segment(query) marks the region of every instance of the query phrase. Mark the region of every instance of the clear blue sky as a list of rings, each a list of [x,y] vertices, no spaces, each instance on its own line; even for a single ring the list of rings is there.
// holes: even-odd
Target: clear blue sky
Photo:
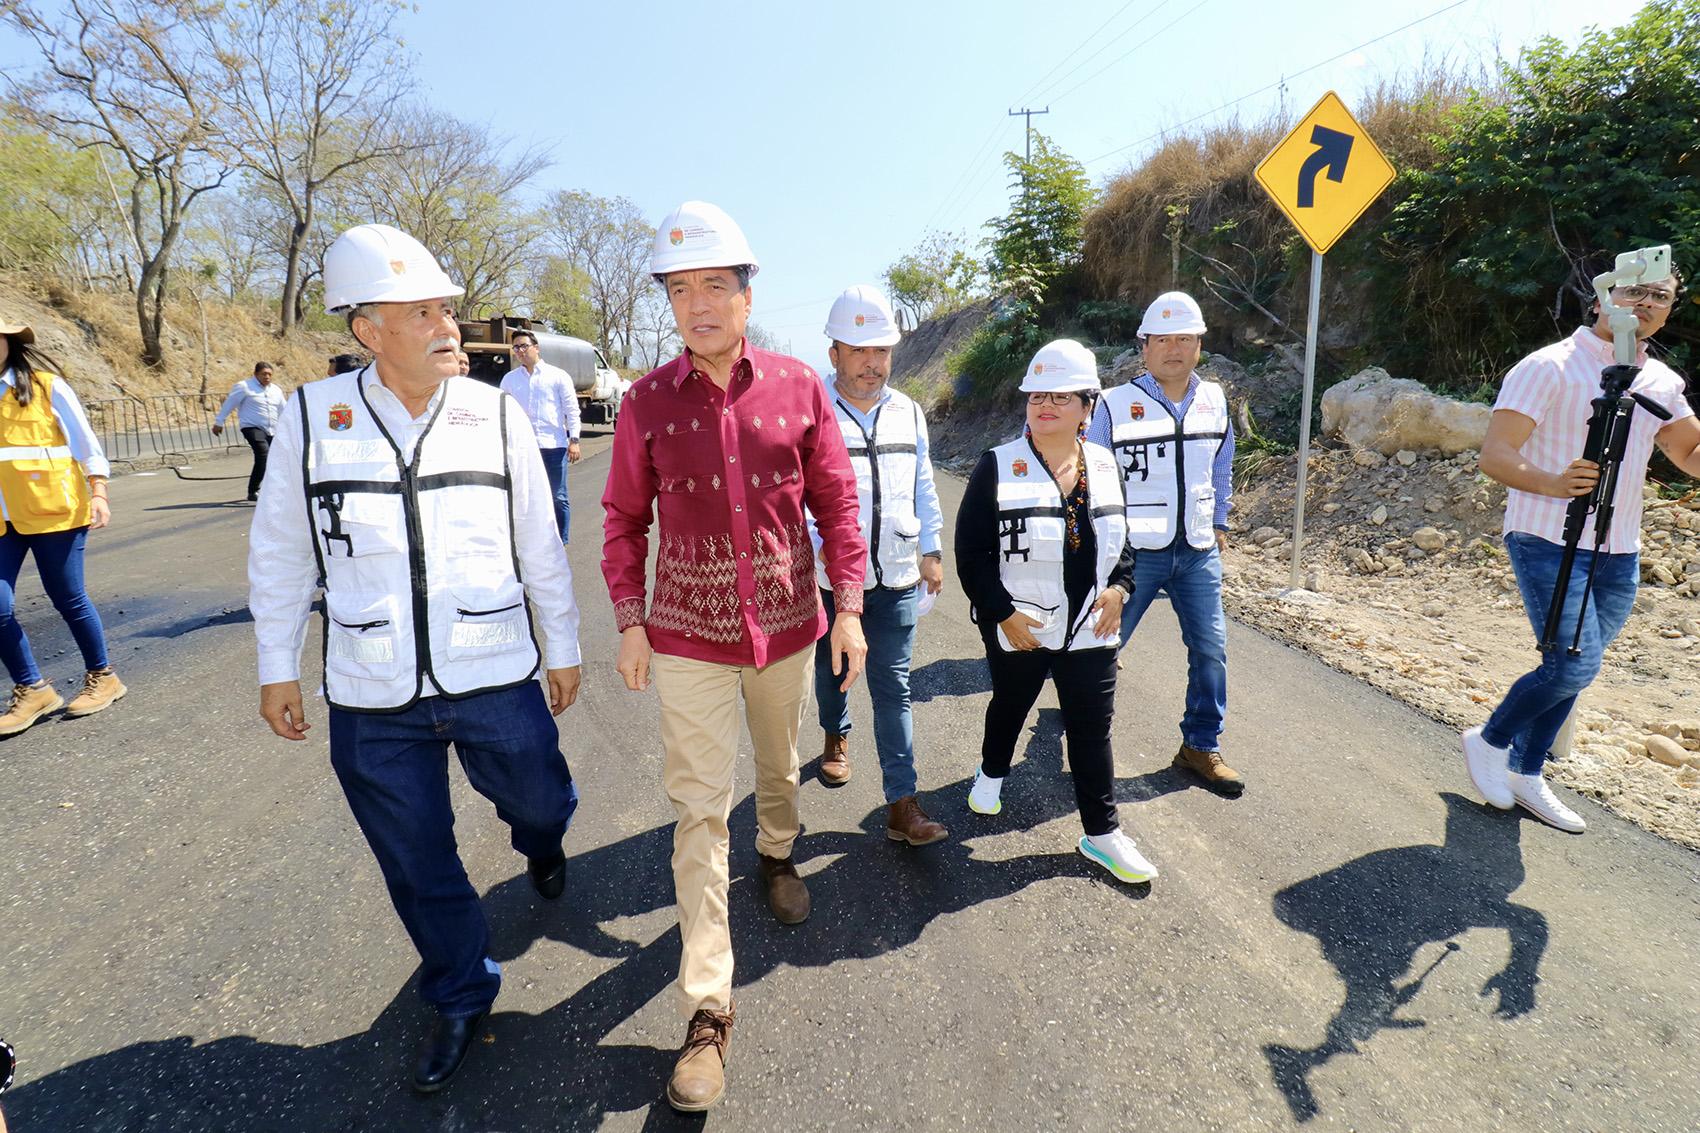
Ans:
[[[1005,114],[1014,107],[1052,108],[1034,122],[1100,182],[1150,151],[1154,138],[1192,119],[1260,118],[1282,105],[1276,86],[1287,75],[1286,108],[1301,113],[1329,88],[1351,103],[1380,79],[1415,69],[1425,56],[1487,67],[1546,33],[1571,42],[1592,22],[1627,20],[1642,4],[1544,0],[1390,0],[1369,5],[1330,0],[1048,0],[922,0],[807,4],[753,0],[741,4],[480,2],[473,5],[424,0],[403,22],[433,103],[526,143],[553,145],[557,161],[538,182],[537,193],[568,187],[631,198],[655,221],[683,198],[713,200],[742,224],[763,266],[755,285],[755,319],[812,364],[825,366],[824,318],[830,299],[852,282],[878,283],[885,268],[931,229],[970,231],[1008,207],[1001,153],[1022,145],[1021,119]],[[21,40],[0,34],[0,61],[9,66],[29,59]]]

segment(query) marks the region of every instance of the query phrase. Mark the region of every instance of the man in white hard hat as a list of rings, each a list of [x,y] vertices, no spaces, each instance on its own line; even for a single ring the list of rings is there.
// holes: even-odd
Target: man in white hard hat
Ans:
[[[563,544],[570,542],[570,504],[567,488],[567,465],[580,459],[580,413],[574,379],[568,372],[542,360],[537,334],[523,329],[512,332],[510,344],[515,365],[501,380],[501,389],[513,397],[526,411],[537,437],[554,500],[554,514]]]
[[[733,1017],[727,826],[737,750],[739,693],[755,752],[758,871],[772,912],[784,924],[800,923],[809,913],[809,894],[790,857],[799,830],[797,738],[807,697],[812,647],[827,626],[818,594],[805,508],[813,515],[837,612],[831,624],[832,667],[846,690],[861,672],[866,649],[860,625],[866,547],[859,530],[855,479],[821,379],[799,360],[754,348],[745,339],[757,263],[739,227],[718,207],[693,200],[676,208],[658,228],[649,269],[666,290],[686,352],[632,384],[618,416],[606,489],[603,570],[622,635],[618,667],[630,690],[646,690],[653,675],[660,703],[665,787],[677,813],[672,862],[683,944],[678,989],[688,1035],[666,1089],[670,1104],[683,1111],[705,1110],[720,1100]],[[660,512],[654,589],[647,581],[648,532]]]
[[[1122,647],[1159,591],[1168,593],[1188,654],[1188,687],[1175,766],[1198,776],[1210,789],[1230,798],[1244,793],[1244,778],[1224,761],[1219,742],[1227,704],[1226,644],[1221,555],[1227,544],[1227,516],[1231,505],[1234,434],[1226,397],[1220,385],[1197,375],[1206,323],[1194,298],[1179,291],[1162,294],[1147,309],[1138,333],[1143,341],[1145,371],[1128,383],[1106,391],[1094,413],[1088,439],[1113,449],[1123,474],[1129,543],[1136,551],[1134,590],[1122,614]]]
[[[941,535],[943,523],[930,460],[928,430],[920,407],[889,385],[893,348],[901,338],[891,306],[877,288],[860,284],[843,292],[831,306],[825,330],[834,371],[828,385],[835,417],[855,471],[861,532],[870,550],[865,570],[862,624],[868,645],[867,680],[874,707],[874,733],[888,811],[887,838],[917,846],[943,840],[949,831],[922,811],[917,800],[909,678],[921,592],[937,596],[943,582]],[[840,786],[850,780],[848,700],[833,672],[830,643],[818,642],[815,664],[815,689],[824,743],[818,774],[827,786]],[[835,610],[823,560],[817,561],[817,579],[829,618]],[[810,527],[817,547],[821,537]]]
[[[529,422],[510,397],[482,383],[457,376],[458,328],[452,298],[462,293],[418,241],[386,225],[361,225],[343,234],[325,253],[326,309],[346,315],[353,334],[375,360],[363,369],[303,385],[285,407],[251,532],[248,569],[259,653],[262,716],[279,737],[307,738],[298,659],[315,590],[324,597],[324,681],[331,764],[381,870],[396,909],[421,957],[419,993],[438,1012],[412,1080],[420,1092],[440,1090],[459,1067],[500,987],[500,969],[489,955],[486,919],[456,851],[446,760],[451,743],[472,787],[494,803],[541,897],[558,898],[566,883],[562,840],[578,799],[552,720],[578,696],[580,661],[570,567],[551,519],[548,485]],[[536,611],[545,640],[540,651],[527,604]]]

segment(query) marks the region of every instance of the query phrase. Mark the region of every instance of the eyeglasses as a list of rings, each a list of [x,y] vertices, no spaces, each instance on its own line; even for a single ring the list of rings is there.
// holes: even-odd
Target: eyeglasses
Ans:
[[[1078,395],[1073,392],[1037,392],[1028,394],[1028,404],[1033,405],[1040,405],[1065,406],[1076,399]]]
[[[1642,285],[1628,285],[1613,289],[1611,294],[1614,299],[1627,300],[1630,305],[1643,303],[1656,308],[1667,308],[1673,305],[1676,296],[1674,292],[1665,288]]]
[[[527,351],[536,349],[536,344],[528,342],[513,343],[512,349],[517,350],[522,350]]]

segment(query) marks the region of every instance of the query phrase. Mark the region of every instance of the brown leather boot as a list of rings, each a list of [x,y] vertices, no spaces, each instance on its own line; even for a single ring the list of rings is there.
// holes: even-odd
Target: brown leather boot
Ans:
[[[779,922],[789,925],[799,924],[809,916],[810,900],[807,886],[798,874],[790,856],[781,859],[758,854],[760,868],[770,907]]]
[[[910,846],[921,846],[948,838],[948,830],[941,824],[932,820],[922,811],[915,796],[909,796],[892,803],[888,808],[887,836],[890,840],[907,842]]]
[[[819,773],[821,781],[828,786],[840,786],[848,782],[852,774],[847,753],[847,737],[843,735],[827,733],[824,738],[824,746],[820,762]]]
[[[0,736],[10,736],[26,730],[44,716],[64,706],[64,700],[49,682],[43,681],[34,686],[18,685],[14,687],[9,707],[0,718]]]
[[[103,710],[127,693],[127,688],[108,665],[104,670],[86,672],[82,691],[67,706],[65,714],[68,719],[90,715]]]
[[[666,1092],[668,1103],[680,1112],[700,1112],[712,1108],[723,1096],[725,1085],[724,1069],[735,1013],[735,1004],[723,1012],[704,1008],[696,1011],[687,1025],[687,1036],[669,1080]]]
[[[1204,752],[1182,744],[1172,765],[1192,772],[1202,778],[1210,789],[1227,797],[1239,797],[1245,789],[1244,779],[1238,772],[1226,764],[1219,752]]]

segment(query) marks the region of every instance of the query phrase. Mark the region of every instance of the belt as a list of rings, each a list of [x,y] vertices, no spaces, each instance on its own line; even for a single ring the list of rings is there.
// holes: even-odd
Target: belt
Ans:
[[[25,446],[0,447],[0,462],[49,459],[71,459],[73,455],[71,448],[67,445],[59,446]]]

